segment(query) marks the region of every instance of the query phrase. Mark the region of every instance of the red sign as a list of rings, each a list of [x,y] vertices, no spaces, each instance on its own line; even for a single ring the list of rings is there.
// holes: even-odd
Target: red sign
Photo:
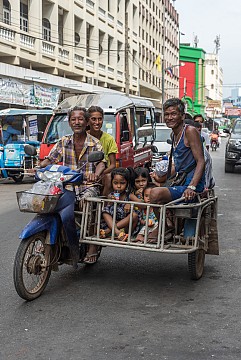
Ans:
[[[195,78],[195,74],[196,66],[195,62],[185,62],[184,60],[185,65],[180,67],[179,78],[179,97],[182,98],[185,96],[187,96],[194,100],[195,86],[195,82],[196,82]]]

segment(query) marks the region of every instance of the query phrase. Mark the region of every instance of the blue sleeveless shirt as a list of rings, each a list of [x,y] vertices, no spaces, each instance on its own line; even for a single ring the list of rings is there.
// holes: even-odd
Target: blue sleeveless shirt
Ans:
[[[186,129],[188,125],[185,125],[182,132],[181,136],[177,144],[173,149],[173,154],[175,169],[175,171],[181,173],[185,171],[189,168],[196,164],[196,162],[192,152],[191,148],[186,146],[184,142],[184,140]],[[205,170],[202,177],[197,186],[197,190],[198,192],[202,192],[204,188],[205,178]],[[188,186],[192,179],[195,171],[196,166],[192,171],[188,173],[185,184],[185,186]]]

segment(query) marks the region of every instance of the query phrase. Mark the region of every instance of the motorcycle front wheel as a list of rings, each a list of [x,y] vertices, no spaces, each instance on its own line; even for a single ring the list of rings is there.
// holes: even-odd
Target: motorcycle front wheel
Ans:
[[[13,275],[15,288],[19,296],[25,300],[30,301],[35,299],[41,295],[45,288],[49,280],[51,274],[50,257],[50,246],[46,244],[46,241],[44,233],[38,233],[26,239],[22,240],[18,248],[15,258]]]

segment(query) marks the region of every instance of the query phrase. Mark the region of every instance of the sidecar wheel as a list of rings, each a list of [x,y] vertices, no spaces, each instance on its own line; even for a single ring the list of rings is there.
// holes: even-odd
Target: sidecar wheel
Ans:
[[[26,239],[22,240],[19,246],[15,257],[13,273],[14,281],[15,288],[19,296],[26,300],[30,301],[35,299],[41,295],[45,288],[49,280],[51,274],[49,245],[46,245],[46,241],[45,237],[43,233],[39,233],[32,236]]]
[[[188,255],[188,266],[191,278],[191,279],[196,280],[200,279],[202,277],[204,269],[205,256],[205,252],[203,249],[199,249],[194,252],[189,254]]]

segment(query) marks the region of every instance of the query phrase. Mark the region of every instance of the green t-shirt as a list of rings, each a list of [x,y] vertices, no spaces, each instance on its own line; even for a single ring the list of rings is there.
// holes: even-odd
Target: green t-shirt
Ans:
[[[103,132],[101,137],[100,140],[101,145],[102,145],[105,156],[105,158],[107,162],[107,166],[111,165],[110,164],[109,158],[109,154],[115,153],[114,154],[118,153],[118,150],[117,145],[114,138],[109,134],[105,132]]]

